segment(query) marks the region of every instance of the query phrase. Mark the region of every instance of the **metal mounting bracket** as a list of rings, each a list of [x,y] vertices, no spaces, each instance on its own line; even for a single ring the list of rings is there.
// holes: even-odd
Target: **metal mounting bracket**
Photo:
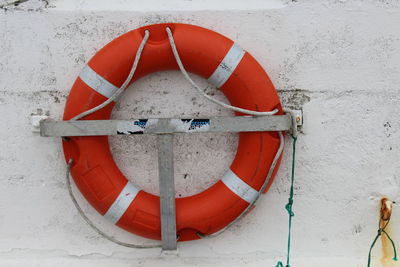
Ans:
[[[177,249],[176,215],[175,204],[174,168],[173,155],[173,134],[180,133],[221,132],[246,132],[269,131],[288,131],[302,125],[302,115],[301,111],[294,111],[295,118],[292,118],[290,114],[281,115],[255,116],[218,117],[199,119],[195,118],[189,119],[164,118],[156,119],[114,120],[95,120],[63,121],[54,121],[47,119],[40,121],[40,135],[44,137],[96,136],[115,135],[124,135],[157,134],[158,161],[159,169],[161,227],[162,247],[164,251],[172,251]]]

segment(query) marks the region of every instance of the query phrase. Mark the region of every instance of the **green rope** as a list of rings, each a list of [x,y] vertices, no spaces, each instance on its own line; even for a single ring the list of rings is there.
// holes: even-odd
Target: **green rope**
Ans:
[[[368,257],[368,262],[367,267],[370,267],[371,263],[371,256],[372,250],[375,245],[375,244],[378,239],[382,234],[382,233],[386,235],[389,240],[390,241],[393,248],[394,254],[393,260],[395,261],[399,260],[397,258],[397,253],[395,244],[393,240],[385,230],[390,221],[390,219],[388,219],[383,227],[380,226],[382,221],[382,217],[379,222],[379,227],[378,232],[370,247]]]
[[[292,209],[293,204],[294,190],[295,165],[295,161],[296,145],[297,137],[292,136],[293,140],[292,157],[292,164],[291,181],[290,192],[288,202],[285,206],[285,208],[287,211],[289,215],[288,226],[288,231],[287,250],[287,254],[286,265],[284,266],[282,262],[280,260],[275,267],[286,267],[290,267],[290,260],[291,240],[291,236],[292,218],[294,215],[294,213]]]

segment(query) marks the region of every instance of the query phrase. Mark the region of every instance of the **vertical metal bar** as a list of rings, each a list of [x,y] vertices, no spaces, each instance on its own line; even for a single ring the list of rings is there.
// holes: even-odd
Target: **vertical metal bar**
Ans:
[[[157,136],[158,155],[159,175],[160,199],[161,227],[162,246],[163,250],[177,250],[176,218],[175,201],[174,169],[173,162],[173,134],[161,134]]]

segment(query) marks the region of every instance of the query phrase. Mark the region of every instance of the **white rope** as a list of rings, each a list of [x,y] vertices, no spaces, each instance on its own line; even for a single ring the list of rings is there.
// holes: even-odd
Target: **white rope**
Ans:
[[[145,45],[146,44],[149,37],[149,32],[150,31],[146,30],[145,35],[136,53],[135,59],[129,74],[124,82],[119,89],[115,91],[113,95],[108,99],[99,105],[95,107],[83,112],[76,116],[71,119],[71,121],[75,121],[81,118],[91,114],[101,109],[116,99],[126,88],[130,82],[135,72]]]
[[[197,233],[200,237],[205,238],[210,238],[218,236],[223,233],[227,230],[234,224],[247,214],[252,208],[256,203],[259,198],[266,187],[271,178],[279,159],[282,154],[284,146],[284,138],[282,133],[278,132],[280,140],[280,145],[275,156],[267,174],[266,178],[256,197],[238,217],[237,217],[225,227],[221,230],[215,233],[208,235],[204,235],[200,233]]]
[[[255,111],[241,108],[227,104],[213,98],[205,93],[190,77],[188,73],[185,69],[181,60],[174,41],[172,33],[170,29],[171,28],[166,27],[166,32],[167,32],[172,51],[176,61],[183,75],[190,84],[201,94],[207,99],[212,102],[228,109],[239,112],[251,115],[259,116],[262,115],[273,115],[277,113],[278,111],[277,109],[271,110],[273,111],[263,112]]]
[[[106,239],[119,245],[132,248],[157,248],[162,246],[160,244],[148,245],[139,245],[120,241],[100,230],[86,215],[78,203],[73,193],[71,183],[70,176],[70,172],[73,161],[70,159],[67,166],[66,177],[66,181],[70,197],[78,212],[88,225],[100,235]],[[149,31],[145,30],[145,35],[138,49],[131,69],[126,79],[119,89],[108,99],[99,105],[93,108],[79,114],[71,119],[71,121],[74,121],[91,114],[101,109],[113,101],[125,90],[132,78],[136,70],[142,53],[145,45],[149,37]]]
[[[68,189],[70,197],[75,207],[80,215],[91,228],[100,235],[104,238],[119,245],[132,248],[158,248],[162,246],[158,244],[150,245],[139,245],[120,241],[100,230],[86,215],[75,198],[72,188],[70,176],[70,172],[73,161],[70,159],[67,165],[66,178],[66,182]],[[218,236],[223,233],[227,230],[234,224],[247,214],[256,203],[259,198],[266,187],[271,178],[276,166],[279,159],[282,154],[284,145],[284,140],[282,132],[278,132],[280,139],[280,145],[274,158],[267,175],[265,180],[256,197],[247,207],[243,212],[225,227],[221,230],[213,234],[208,235],[204,235],[201,233],[196,233],[202,238],[210,238]]]
[[[215,99],[206,94],[190,77],[183,65],[178,53],[171,31],[168,27],[166,29],[173,54],[181,71],[184,76],[195,89],[210,101],[228,109],[246,114],[258,116],[261,115],[273,115],[279,111],[276,109],[266,112],[261,112],[239,108],[239,107],[232,106]],[[70,172],[73,161],[70,159],[67,166],[66,177],[66,181],[71,199],[77,210],[88,225],[100,235],[106,239],[119,245],[132,248],[157,248],[162,246],[160,244],[148,245],[137,245],[120,241],[102,231],[87,217],[74,196],[71,185]],[[145,30],[145,35],[137,51],[130,73],[120,88],[108,99],[99,105],[93,108],[83,112],[72,118],[71,121],[77,120],[93,113],[101,109],[116,99],[125,90],[132,78],[135,72],[145,45],[146,44],[150,34],[148,30]],[[197,233],[202,237],[214,237],[223,233],[244,216],[253,207],[263,191],[264,191],[270,179],[283,150],[284,142],[283,134],[279,131],[280,145],[273,161],[271,165],[265,180],[256,197],[242,213],[234,220],[223,229],[216,233],[207,236]],[[293,119],[293,114],[291,114],[291,115]]]
[[[94,224],[86,215],[78,203],[76,199],[72,190],[70,175],[70,172],[73,161],[74,160],[70,159],[67,165],[66,176],[66,182],[71,199],[77,210],[82,217],[88,225],[100,235],[106,239],[119,245],[132,248],[157,248],[162,246],[158,244],[150,245],[139,245],[120,241],[111,236],[107,234],[101,230],[96,226]]]
[[[166,27],[166,32],[167,32],[172,51],[174,55],[176,61],[183,75],[190,84],[201,94],[210,101],[228,109],[239,112],[251,115],[259,116],[260,115],[273,115],[279,111],[276,109],[266,112],[262,112],[244,109],[224,103],[211,97],[204,92],[190,77],[188,73],[184,67],[176,47],[174,39],[170,28]],[[230,223],[224,228],[216,233],[206,236],[198,233],[199,236],[208,238],[217,236],[223,233],[250,211],[250,210],[255,204],[266,187],[270,179],[278,161],[282,153],[284,145],[284,140],[282,132],[278,132],[280,139],[280,145],[277,152],[271,165],[268,173],[265,180],[256,197],[241,214]]]

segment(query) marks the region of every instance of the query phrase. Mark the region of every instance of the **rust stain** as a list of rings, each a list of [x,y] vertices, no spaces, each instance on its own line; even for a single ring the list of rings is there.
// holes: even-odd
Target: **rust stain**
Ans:
[[[381,206],[380,215],[382,220],[386,222],[387,221],[390,219],[392,211],[392,206],[393,202],[389,199],[385,197],[381,199]]]
[[[394,261],[393,258],[393,249],[390,241],[386,235],[382,234],[381,236],[382,250],[383,255],[380,261],[382,265],[382,267],[398,267],[400,266],[399,262]],[[380,219],[381,217],[380,226],[382,229],[390,218],[392,211],[392,201],[387,198],[382,198],[381,202]],[[391,225],[390,223],[386,226],[385,231],[391,236],[392,236],[392,232]]]
[[[393,249],[390,241],[386,235],[381,235],[382,251],[383,255],[380,261],[382,265],[382,267],[398,267],[400,266],[399,262],[394,261],[393,258]],[[386,232],[391,236],[392,236],[391,225],[390,223],[385,229]],[[382,220],[381,225],[383,227],[382,223],[384,223]]]

